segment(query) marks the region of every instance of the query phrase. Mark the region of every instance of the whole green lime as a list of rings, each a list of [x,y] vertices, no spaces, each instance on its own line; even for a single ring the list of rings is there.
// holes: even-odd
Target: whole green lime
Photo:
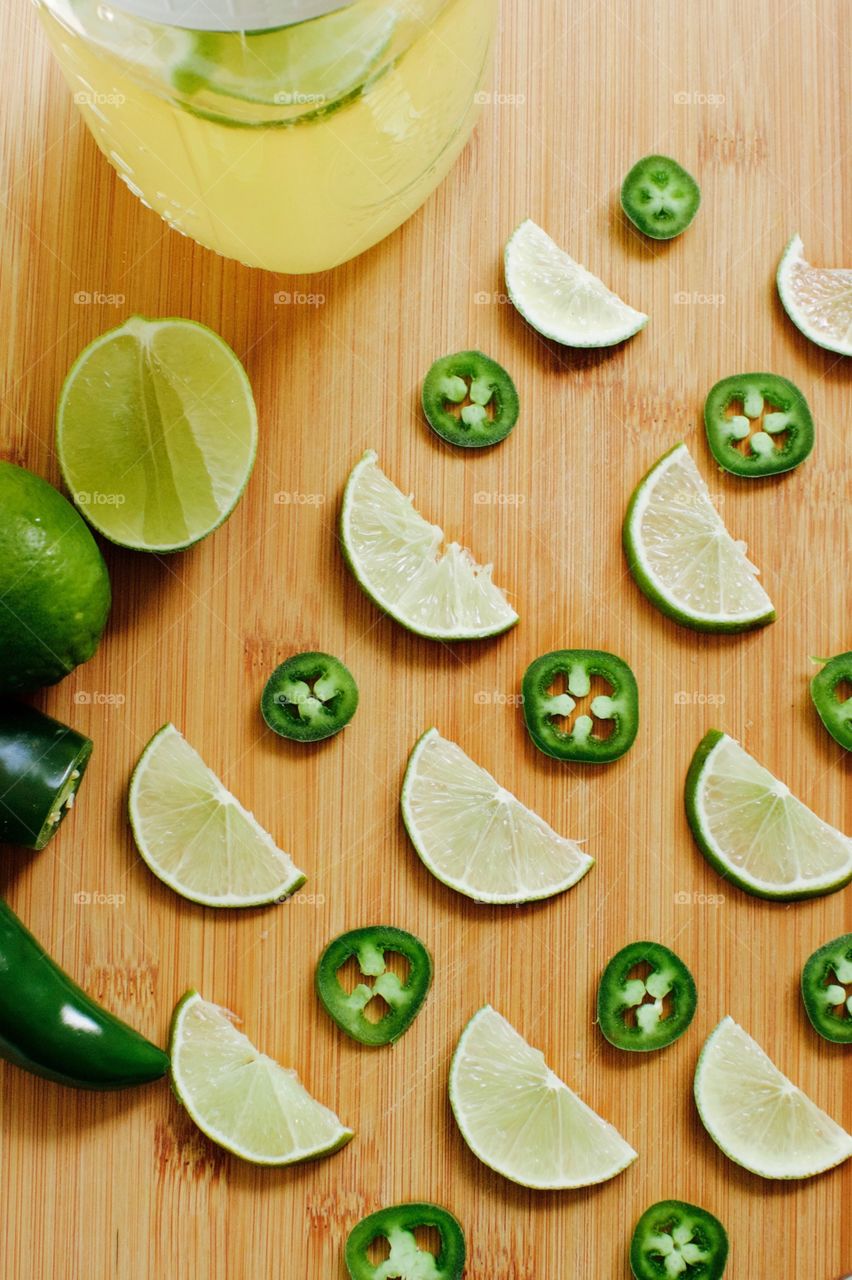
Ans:
[[[106,566],[92,534],[73,506],[53,486],[20,466],[0,461],[0,693],[24,692],[56,682],[94,654],[110,610],[111,592]]]

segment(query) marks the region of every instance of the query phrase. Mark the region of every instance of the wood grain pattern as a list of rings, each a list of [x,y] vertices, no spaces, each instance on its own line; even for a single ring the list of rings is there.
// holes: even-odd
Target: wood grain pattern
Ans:
[[[783,315],[772,285],[777,256],[796,229],[816,262],[852,262],[849,175],[852,14],[842,0],[576,0],[506,0],[496,87],[521,101],[494,102],[448,181],[402,231],[354,264],[291,286],[325,294],[321,308],[274,305],[281,280],[222,261],[169,231],[119,184],[77,118],[30,7],[21,2],[0,11],[0,56],[6,68],[2,136],[2,454],[58,482],[51,423],[62,375],[86,342],[130,313],[187,315],[216,327],[245,360],[256,391],[263,434],[254,479],[231,521],[195,551],[163,561],[106,549],[116,596],[111,625],[96,659],[38,701],[97,740],[79,811],[40,857],[4,850],[0,890],[63,964],[107,1004],[162,1042],[174,1002],[189,985],[242,1014],[245,1030],[359,1131],[336,1158],[295,1170],[254,1170],[219,1152],[196,1133],[164,1085],[118,1096],[84,1096],[3,1068],[0,1119],[5,1276],[342,1279],[341,1244],[354,1221],[383,1203],[422,1197],[451,1205],[468,1229],[471,1280],[627,1280],[626,1243],[647,1203],[672,1194],[706,1205],[730,1228],[730,1280],[833,1280],[852,1269],[852,1165],[801,1185],[766,1184],[725,1161],[700,1127],[691,1099],[692,1070],[704,1036],[726,1012],[739,1019],[786,1071],[847,1127],[852,1127],[848,1057],[810,1032],[796,990],[801,963],[817,945],[850,927],[849,892],[794,906],[763,904],[723,884],[694,849],[681,808],[682,779],[698,738],[713,724],[730,731],[830,822],[851,831],[850,762],[821,729],[808,701],[809,656],[850,648],[849,363],[806,343]],[[480,1167],[456,1133],[445,1095],[449,1054],[466,1019],[490,999],[640,1151],[640,1161],[613,1182],[584,1193],[534,1195]],[[410,848],[397,813],[401,774],[412,743],[434,723],[563,832],[586,839],[598,866],[564,898],[514,911],[478,907],[431,880]],[[124,819],[127,777],[147,738],[170,718],[309,873],[305,897],[281,909],[220,916],[177,899],[139,863]],[[368,445],[430,516],[496,566],[523,616],[518,629],[494,643],[443,648],[411,637],[377,614],[344,570],[334,537],[335,510],[350,465]],[[687,439],[734,533],[747,541],[780,614],[768,631],[740,638],[699,638],[663,620],[626,577],[618,536],[626,500],[639,475],[677,439]],[[606,647],[626,657],[640,680],[644,724],[630,755],[600,773],[558,765],[533,751],[510,697],[533,656],[559,645]],[[387,920],[423,936],[437,960],[434,993],[412,1029],[392,1051],[368,1052],[345,1040],[318,1008],[311,988],[314,958],[335,932]],[[502,243],[528,214],[653,320],[632,343],[605,355],[573,355],[539,340],[500,299]],[[806,390],[819,434],[813,458],[796,474],[755,486],[715,472],[702,435],[701,404],[716,378],[750,367],[779,371]],[[592,1022],[597,976],[615,949],[642,935],[673,945],[697,975],[701,1004],[690,1034],[652,1060],[634,1061],[605,1045]],[[476,344],[511,369],[522,393],[523,419],[507,443],[474,459],[440,446],[415,408],[419,380],[436,354]],[[267,672],[289,653],[317,646],[341,655],[358,676],[362,708],[344,735],[310,751],[264,734],[256,703]],[[618,213],[617,186],[634,159],[654,149],[675,154],[701,181],[705,205],[688,234],[666,246],[640,243]],[[125,295],[119,307],[74,304],[79,289]],[[78,892],[124,895],[120,907],[75,904]],[[275,504],[278,492],[321,495],[315,505]],[[120,704],[84,703],[84,694],[119,694]]]

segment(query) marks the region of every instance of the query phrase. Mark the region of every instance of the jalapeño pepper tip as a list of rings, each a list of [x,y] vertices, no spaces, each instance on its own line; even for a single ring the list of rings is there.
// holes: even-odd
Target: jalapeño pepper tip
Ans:
[[[44,848],[72,806],[94,745],[90,739],[30,706],[3,700],[0,707],[0,840],[35,850]]]

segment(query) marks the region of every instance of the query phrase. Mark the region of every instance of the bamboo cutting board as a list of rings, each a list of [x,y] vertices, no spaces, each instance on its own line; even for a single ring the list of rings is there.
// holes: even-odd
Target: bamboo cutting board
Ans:
[[[673,1195],[707,1206],[729,1227],[731,1280],[834,1280],[852,1270],[852,1165],[802,1184],[767,1184],[727,1162],[700,1127],[690,1095],[702,1038],[730,1012],[822,1107],[852,1128],[848,1051],[823,1043],[808,1027],[796,988],[802,963],[816,946],[850,927],[849,893],[787,906],[758,901],[723,883],[695,850],[682,811],[682,780],[695,745],[708,727],[727,729],[831,823],[852,831],[850,762],[823,731],[808,700],[809,657],[850,648],[849,363],[806,343],[786,318],[773,291],[775,263],[795,230],[817,263],[852,263],[849,177],[852,10],[840,0],[576,0],[506,0],[498,56],[498,93],[450,179],[404,229],[360,260],[318,278],[288,281],[225,262],[169,231],[119,184],[78,119],[29,5],[2,6],[0,40],[6,85],[2,140],[2,454],[58,482],[51,423],[62,376],[83,345],[130,313],[190,316],[219,330],[248,365],[263,429],[255,474],[232,520],[193,552],[161,560],[105,548],[116,600],[99,655],[37,703],[92,735],[97,746],[77,811],[41,856],[4,850],[0,890],[61,963],[104,1003],[162,1043],[174,1003],[189,985],[241,1014],[245,1031],[358,1131],[342,1154],[302,1169],[256,1170],[222,1153],[197,1133],[164,1085],[119,1095],[82,1095],[3,1067],[0,1126],[4,1277],[343,1280],[342,1244],[352,1224],[379,1205],[424,1197],[452,1207],[468,1231],[471,1280],[628,1280],[627,1246],[635,1219],[650,1202]],[[467,1018],[491,1000],[641,1155],[624,1175],[589,1192],[536,1194],[511,1185],[479,1164],[460,1140],[445,1097],[449,1055]],[[416,737],[434,723],[563,833],[585,839],[598,864],[568,895],[517,910],[479,907],[434,882],[409,846],[397,812],[402,770]],[[284,908],[220,915],[182,901],[153,878],[136,856],[124,815],[129,772],[150,734],[171,718],[310,876],[303,892]],[[349,467],[368,446],[425,513],[495,566],[522,616],[518,628],[497,642],[444,648],[405,634],[364,599],[342,564],[335,538],[336,510]],[[619,527],[631,487],[666,447],[687,440],[733,532],[747,541],[779,613],[775,625],[751,636],[708,639],[677,628],[646,603],[624,570]],[[642,727],[633,751],[599,772],[561,765],[534,752],[512,699],[531,658],[564,645],[609,648],[629,661],[641,685]],[[346,1040],[316,1005],[311,976],[321,946],[341,930],[381,921],[418,933],[435,955],[436,981],[425,1010],[395,1049],[369,1052]],[[541,341],[502,300],[501,251],[509,232],[527,214],[652,320],[642,335],[611,353],[576,355]],[[812,460],[788,477],[749,485],[714,469],[700,424],[704,394],[719,377],[749,368],[779,371],[806,391],[819,433]],[[594,994],[604,962],[627,941],[647,937],[672,945],[695,973],[701,1000],[692,1030],[668,1050],[638,1062],[606,1045],[594,1024]],[[522,420],[506,444],[473,458],[441,446],[422,423],[416,401],[421,377],[437,354],[477,345],[509,367],[522,395]],[[345,734],[311,751],[266,734],[256,706],[267,672],[288,654],[317,646],[344,657],[359,681],[362,707]],[[617,189],[630,164],[651,150],[675,154],[701,181],[704,205],[690,232],[666,246],[640,243],[618,212]],[[324,295],[320,306],[275,305],[281,286]],[[118,305],[79,305],[80,290],[124,296]]]

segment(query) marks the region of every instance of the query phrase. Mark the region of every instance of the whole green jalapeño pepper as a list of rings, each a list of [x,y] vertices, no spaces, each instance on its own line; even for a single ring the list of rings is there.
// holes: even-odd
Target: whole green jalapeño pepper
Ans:
[[[802,997],[808,1017],[815,1030],[825,1039],[837,1044],[852,1044],[852,933],[847,933],[822,946],[811,955],[804,966],[801,979]]]
[[[0,840],[40,851],[48,842],[71,807],[92,751],[92,741],[85,736],[27,705],[5,702],[0,705]]]
[[[620,658],[604,651],[578,649],[555,651],[538,658],[527,669],[522,682],[523,710],[527,728],[533,743],[544,753],[560,760],[590,763],[606,763],[618,759],[633,745],[638,728],[639,716],[637,683],[629,666]],[[590,703],[591,714],[579,714],[569,728],[563,728],[559,721],[569,718],[576,708],[578,700],[589,696],[592,676],[602,677],[610,687],[609,693],[596,696]],[[598,736],[592,716],[613,722],[609,736]],[[566,684],[566,691],[556,692],[554,688],[558,681]]]
[[[345,1248],[345,1261],[352,1280],[461,1280],[465,1265],[466,1253],[464,1234],[458,1221],[446,1210],[428,1203],[412,1203],[388,1207],[366,1217],[355,1226],[349,1236]],[[436,1230],[440,1238],[440,1248],[437,1256],[418,1247],[413,1232],[424,1227]],[[374,1264],[368,1257],[369,1246],[382,1236],[390,1245],[390,1255],[384,1262]]]
[[[428,993],[432,978],[432,961],[426,947],[412,934],[390,926],[371,926],[344,933],[328,944],[321,956],[316,969],[315,984],[319,999],[331,1017],[349,1036],[365,1045],[380,1046],[395,1042],[412,1023]],[[357,960],[362,975],[376,980],[372,984],[360,982],[350,994],[346,992],[338,978],[339,971],[353,955]],[[388,951],[399,954],[408,962],[409,970],[404,982],[386,968],[385,956]],[[379,1021],[371,1022],[365,1015],[366,1006],[378,995],[388,1005],[387,1011]]]
[[[0,899],[0,1057],[47,1079],[85,1089],[117,1089],[149,1082],[164,1076],[169,1064],[167,1054],[87,996],[79,986],[53,962],[5,902]]]
[[[666,1047],[682,1035],[691,1023],[697,1004],[695,983],[685,964],[671,951],[660,943],[643,941],[630,944],[618,952],[608,963],[600,980],[597,1011],[600,1028],[606,1039],[617,1048],[632,1051],[650,1051]],[[630,975],[639,966],[650,966],[651,971],[643,978]],[[670,997],[671,1009],[667,1014],[663,1002]]]
[[[723,1225],[715,1216],[699,1206],[673,1199],[655,1203],[642,1214],[635,1228],[630,1248],[630,1265],[636,1280],[717,1280],[724,1274],[729,1248],[727,1234]]]
[[[846,685],[848,694],[852,688],[852,650],[827,660],[819,673],[813,677],[810,687],[812,700],[826,729],[837,742],[848,751],[852,751],[852,695],[842,698],[837,694],[840,687]]]

